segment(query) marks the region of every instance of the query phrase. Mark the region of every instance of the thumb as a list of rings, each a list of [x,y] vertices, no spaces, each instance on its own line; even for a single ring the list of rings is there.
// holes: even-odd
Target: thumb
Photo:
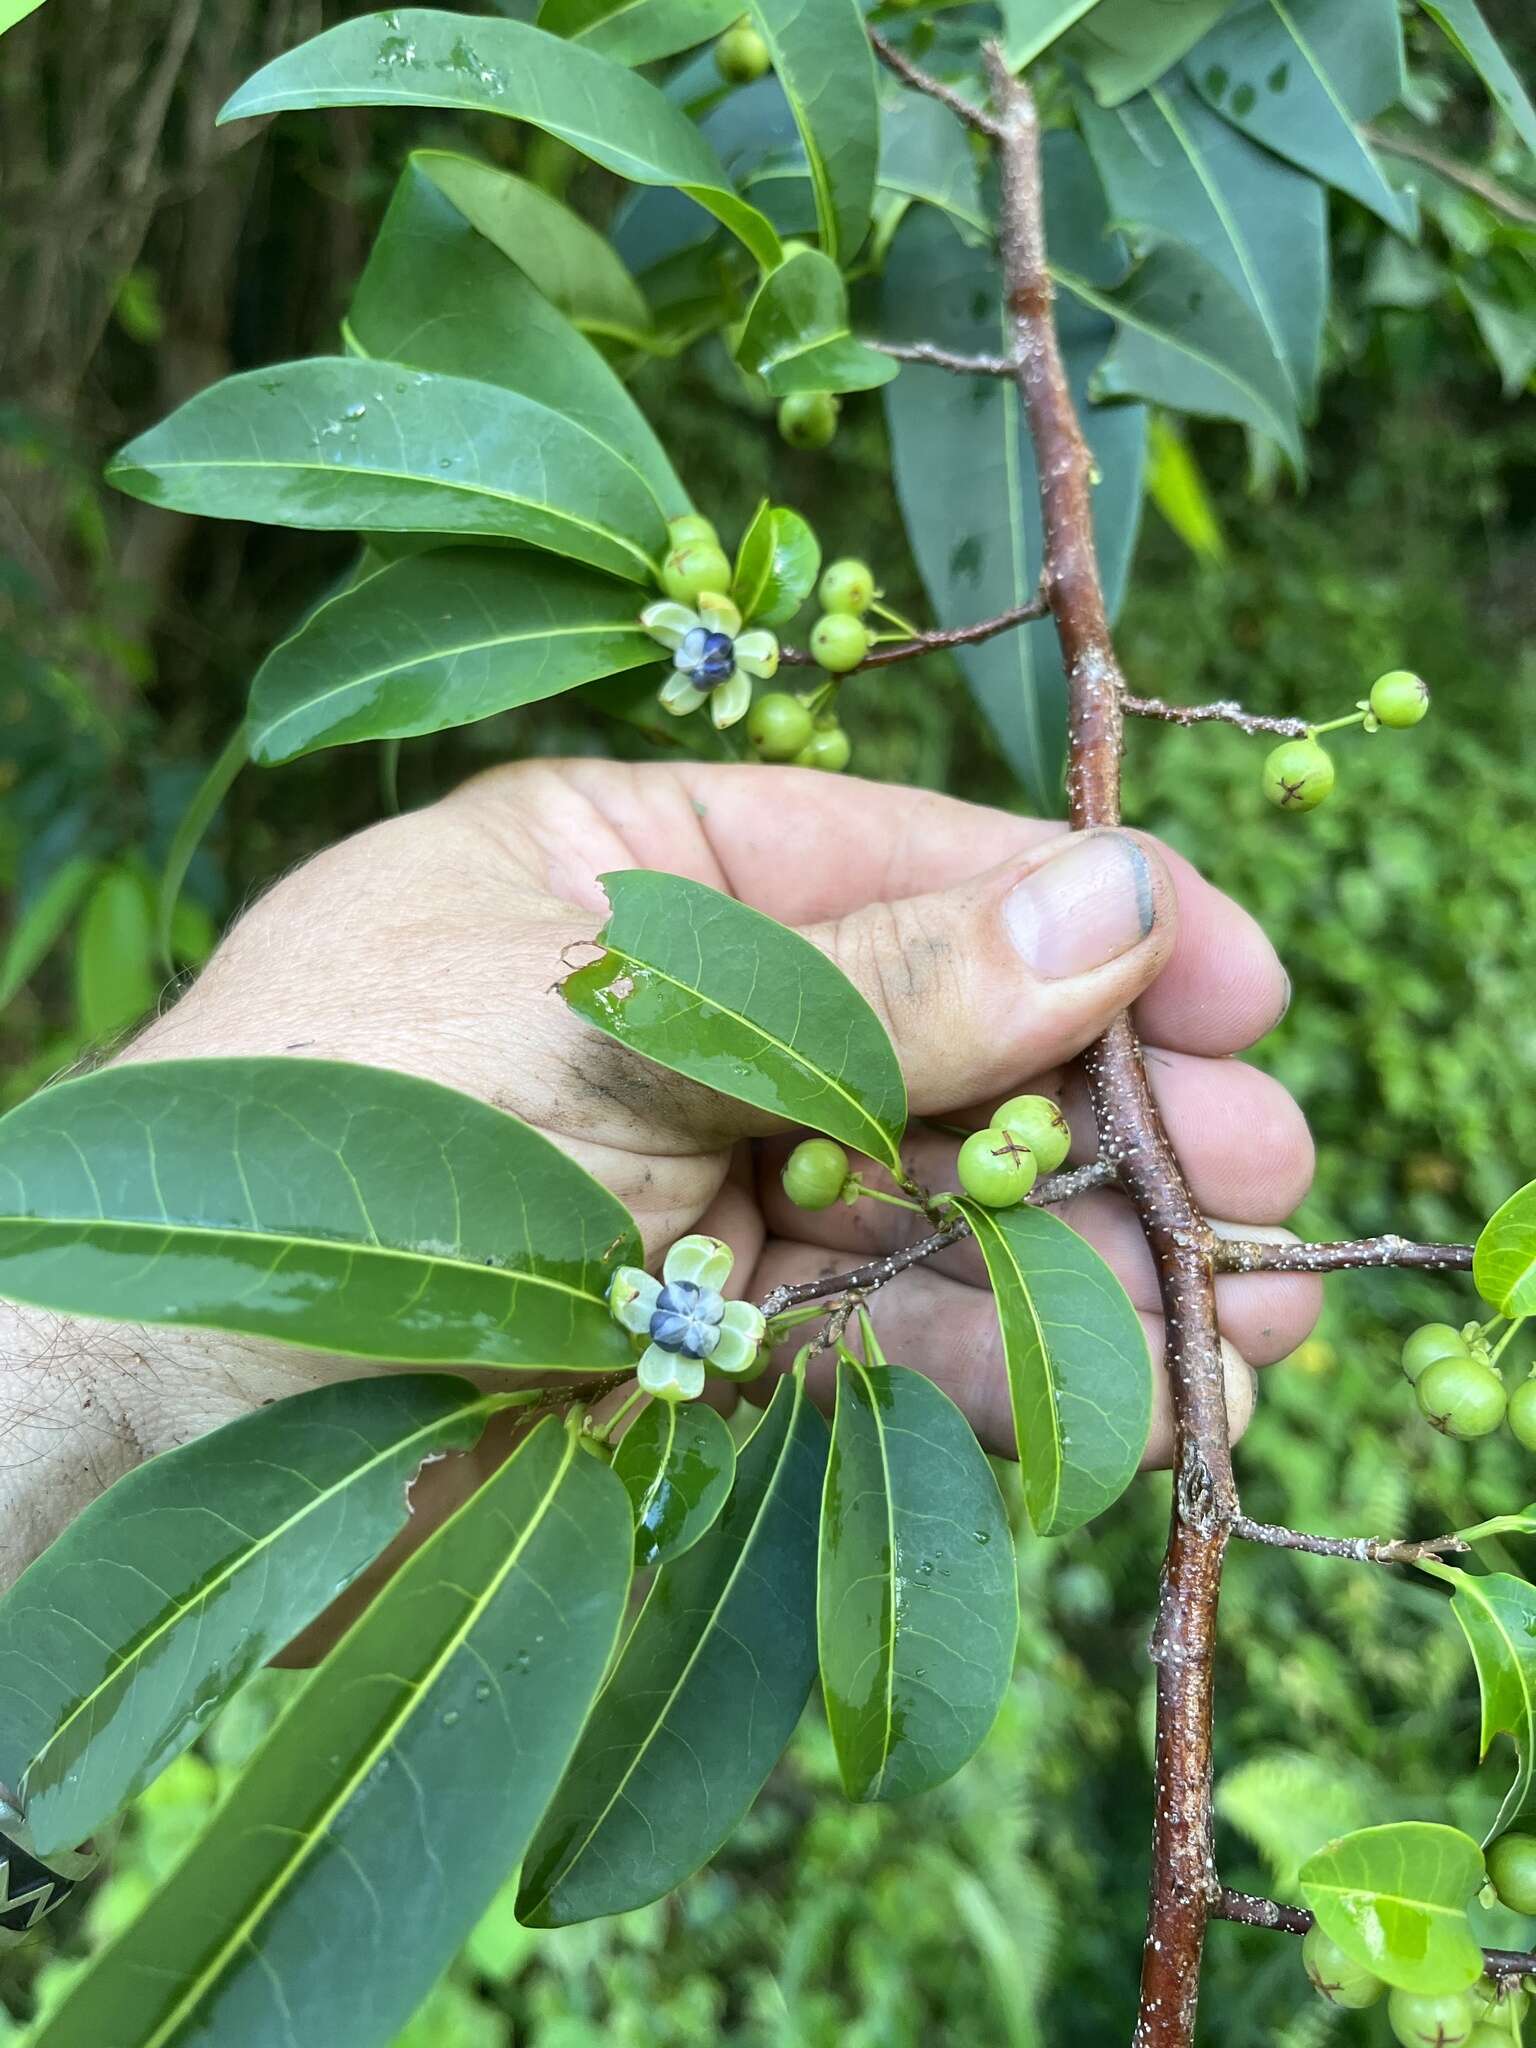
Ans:
[[[1178,917],[1173,879],[1156,851],[1129,833],[1110,829],[1067,835],[961,885],[891,903],[876,903],[803,932],[839,965],[876,1009],[894,1041],[915,1113],[929,1113],[982,1101],[1079,1052],[1154,980],[1171,955]]]

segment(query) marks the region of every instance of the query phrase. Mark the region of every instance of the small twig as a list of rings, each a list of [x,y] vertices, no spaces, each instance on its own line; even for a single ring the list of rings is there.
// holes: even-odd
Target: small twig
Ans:
[[[1303,1908],[1288,1906],[1270,1899],[1222,1888],[1211,1904],[1212,1917],[1234,1923],[1302,1936],[1309,1932],[1314,1923],[1314,1916]],[[1483,1952],[1485,1975],[1496,1980],[1536,1974],[1536,1953],[1486,1948]]]
[[[869,39],[877,56],[893,73],[914,89],[934,99],[948,108],[977,133],[996,139],[1000,133],[999,124],[983,110],[975,106],[961,94],[925,72],[891,44],[877,29],[869,28]]]
[[[1220,1273],[1278,1272],[1323,1274],[1352,1270],[1396,1268],[1436,1271],[1470,1270],[1474,1251],[1471,1245],[1420,1243],[1390,1233],[1373,1239],[1312,1243],[1277,1243],[1219,1238],[1215,1248],[1215,1266]]]
[[[1299,718],[1252,714],[1235,701],[1223,700],[1197,706],[1172,705],[1159,698],[1126,695],[1121,699],[1125,713],[1185,726],[1208,722],[1227,723],[1250,734],[1272,734],[1289,737],[1305,737],[1309,730],[1308,722]]]
[[[1303,1553],[1384,1565],[1413,1564],[1448,1553],[1467,1553],[1471,1544],[1455,1533],[1425,1540],[1325,1537],[1255,1520],[1240,1512],[1232,1518],[1232,1534],[1250,1542]]]
[[[877,340],[867,340],[865,345],[896,360],[919,365],[938,367],[955,374],[1008,378],[1014,374],[1014,365],[1004,356],[976,355],[963,355],[926,343],[900,344]]]
[[[956,647],[978,644],[1019,626],[1044,618],[1050,611],[1049,600],[1042,590],[1030,600],[990,619],[964,627],[926,632],[910,640],[888,646],[874,646],[860,665],[860,669],[890,665]],[[814,657],[806,651],[783,646],[780,651],[781,666],[816,666]]]
[[[1361,132],[1373,146],[1403,158],[1420,163],[1447,181],[1461,186],[1511,218],[1529,225],[1536,225],[1536,204],[1510,191],[1489,177],[1413,138],[1400,136],[1372,126],[1363,126]]]

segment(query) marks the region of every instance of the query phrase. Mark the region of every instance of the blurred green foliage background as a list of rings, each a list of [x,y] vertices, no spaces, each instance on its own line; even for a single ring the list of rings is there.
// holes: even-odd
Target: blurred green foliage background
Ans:
[[[1239,437],[1225,429],[1194,438],[1220,532],[1198,556],[1149,510],[1120,641],[1136,686],[1180,698],[1238,694],[1253,708],[1334,716],[1387,666],[1417,667],[1436,693],[1432,718],[1413,734],[1343,735],[1336,800],[1308,820],[1276,818],[1259,797],[1256,746],[1225,729],[1132,732],[1128,812],[1185,851],[1265,921],[1296,982],[1292,1011],[1256,1054],[1307,1106],[1321,1150],[1306,1232],[1463,1237],[1536,1167],[1536,856],[1530,735],[1536,723],[1536,413],[1509,400],[1456,296],[1381,288],[1379,237],[1340,206],[1341,298],[1307,489],[1254,492]],[[107,498],[96,479],[107,449],[222,372],[325,347],[407,142],[464,130],[347,113],[228,138],[210,125],[224,88],[270,51],[349,11],[310,0],[150,0],[131,10],[57,0],[0,49],[0,265],[9,324],[0,337],[0,865],[14,933],[72,860],[82,878],[62,933],[0,1015],[0,1089],[13,1101],[164,996],[151,927],[151,888],[183,806],[234,725],[259,655],[345,562],[339,539],[195,524]],[[1015,2047],[1127,2039],[1133,2013],[1149,1802],[1150,1667],[1144,1656],[1168,1501],[1159,1479],[1065,1542],[1023,1544],[1025,1611],[1016,1688],[985,1751],[954,1783],[909,1806],[847,1808],[815,1712],[729,1852],[668,1904],[588,1929],[530,1934],[497,1908],[401,2048],[689,2048],[718,2041],[809,2048]],[[1247,1550],[1232,1559],[1224,1603],[1217,1757],[1226,1881],[1290,1896],[1301,1857],[1341,1828],[1410,1815],[1484,1827],[1503,1788],[1508,1752],[1478,1771],[1475,1681],[1440,1591],[1396,1574]],[[1536,1496],[1536,1472],[1507,1436],[1465,1448],[1422,1427],[1394,1364],[1414,1320],[1471,1313],[1470,1283],[1373,1274],[1333,1281],[1318,1337],[1273,1372],[1238,1463],[1249,1511],[1336,1533],[1434,1531]],[[893,510],[878,405],[856,400],[825,455],[792,454],[721,356],[707,350],[636,385],[701,503],[732,536],[765,489],[813,518],[829,551],[867,555],[903,610],[922,604]],[[188,967],[252,889],[383,807],[376,761],[350,749],[240,780],[193,865],[174,941]],[[128,1823],[107,1876],[0,1967],[0,2045],[179,1852],[289,1680],[275,1674],[159,1782]],[[1009,784],[953,674],[940,665],[875,672],[846,703],[858,771],[1008,804]],[[1335,2014],[1311,1997],[1290,1941],[1220,1926],[1211,1936],[1201,2040],[1227,2048],[1387,2041],[1382,2014]],[[477,765],[523,752],[611,747],[616,730],[567,700],[405,748],[401,797],[417,805]],[[1439,77],[1450,144],[1487,145],[1480,99]],[[1489,1914],[1487,1939],[1527,1943],[1536,1926]],[[1536,57],[1536,34],[1508,8],[1500,32]],[[469,142],[506,156],[516,139],[476,131]],[[562,182],[569,166],[534,151],[536,171]]]

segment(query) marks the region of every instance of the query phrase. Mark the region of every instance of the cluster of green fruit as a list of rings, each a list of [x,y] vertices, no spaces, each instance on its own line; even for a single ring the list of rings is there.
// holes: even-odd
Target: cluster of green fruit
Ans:
[[[757,758],[767,762],[785,762],[836,772],[848,767],[852,746],[831,705],[831,686],[824,686],[804,697],[776,691],[757,698],[747,719],[747,737]],[[854,669],[868,652],[870,637],[861,617],[877,597],[871,571],[864,562],[850,558],[831,563],[819,579],[818,596],[822,611],[810,633],[810,653],[829,675],[841,675]]]
[[[1302,812],[1314,809],[1330,795],[1336,782],[1333,758],[1320,743],[1319,733],[1358,724],[1371,733],[1382,727],[1405,730],[1420,722],[1429,709],[1429,691],[1422,679],[1408,671],[1396,670],[1380,676],[1352,713],[1312,729],[1306,736],[1282,742],[1267,755],[1262,772],[1262,788],[1269,801],[1282,810]]]
[[[747,16],[743,16],[717,38],[714,48],[715,62],[722,78],[729,84],[742,85],[751,83],[765,75],[771,67],[771,55],[768,45]]]
[[[1536,1377],[1528,1378],[1509,1396],[1484,1333],[1475,1323],[1459,1329],[1444,1323],[1428,1323],[1411,1332],[1400,1354],[1403,1372],[1413,1386],[1420,1410],[1433,1427],[1448,1435],[1465,1441],[1489,1435],[1507,1418],[1512,1434],[1525,1448],[1536,1451]]]
[[[1023,1095],[1009,1099],[994,1112],[987,1128],[973,1133],[960,1145],[956,1171],[962,1191],[971,1198],[989,1208],[1012,1207],[1026,1198],[1040,1173],[1052,1173],[1065,1161],[1071,1145],[1071,1131],[1058,1103],[1043,1095]]]
[[[1388,1999],[1388,2020],[1396,2040],[1406,2048],[1512,2048],[1511,2022],[1522,2020],[1528,2000],[1520,1988],[1506,1989],[1485,1977],[1467,1991],[1428,1996],[1393,1988]],[[1302,1954],[1307,1974],[1319,1994],[1331,2004],[1356,2011],[1374,2004],[1386,1988],[1382,1980],[1346,1952],[1316,1925],[1303,1939]],[[1521,1837],[1536,1850],[1536,1840]]]

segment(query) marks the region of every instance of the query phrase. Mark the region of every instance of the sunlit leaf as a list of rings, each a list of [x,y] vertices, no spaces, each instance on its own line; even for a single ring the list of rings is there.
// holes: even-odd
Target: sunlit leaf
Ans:
[[[871,388],[890,381],[897,373],[897,363],[854,339],[850,329],[846,290],[835,264],[819,251],[807,248],[793,252],[780,267],[765,277],[749,309],[736,353],[744,368],[762,377],[770,393],[778,397],[805,391],[841,392]]]
[[[635,1521],[635,1563],[640,1567],[666,1563],[690,1549],[715,1523],[731,1491],[737,1461],[733,1439],[719,1415],[702,1401],[684,1403],[652,1400],[625,1432],[614,1455],[613,1468],[630,1499]]]
[[[152,1009],[159,992],[161,978],[156,968],[152,905],[145,877],[135,866],[126,863],[111,866],[99,875],[83,906],[75,937],[75,984],[77,1025],[86,1041],[111,1041]]]
[[[995,1211],[965,1199],[960,1204],[980,1247],[996,1297],[1027,1508],[1037,1534],[1061,1534],[1094,1518],[1120,1496],[1138,1468],[1151,1428],[1152,1372],[1144,1327],[1116,1276],[1088,1243],[1047,1210],[1027,1205]]]
[[[578,1014],[645,1057],[793,1123],[807,1124],[901,1171],[899,1145],[906,1118],[906,1090],[894,1050],[878,1017],[852,983],[808,940],[716,890],[672,875],[630,869],[600,877],[613,908],[598,938],[606,952],[562,983],[564,998]]]
[[[838,1365],[836,1418],[822,1506],[818,1606],[819,1662],[827,1716],[845,1790],[855,1800],[900,1799],[945,1781],[974,1753],[992,1726],[1011,1676],[1018,1621],[1016,1572],[1009,1526],[995,1478],[967,1420],[942,1391],[919,1372],[842,1357]]]
[[[1201,470],[1188,443],[1165,414],[1155,413],[1150,422],[1146,476],[1146,493],[1159,512],[1195,555],[1214,561],[1225,561],[1227,552],[1225,538],[1215,506]]]
[[[1418,1994],[1433,1995],[1465,1989],[1482,1975],[1483,1956],[1469,1929],[1468,1906],[1485,1879],[1482,1853],[1471,1838],[1452,1827],[1420,1822],[1404,1822],[1364,1829],[1328,1844],[1301,1866],[1302,1895],[1326,1933],[1352,1958],[1392,1985]]]
[[[815,1571],[817,1514],[827,1451],[827,1429],[796,1378],[786,1378],[739,1457],[735,1485],[719,1521],[689,1552],[660,1571],[623,1653],[588,1722],[574,1759],[525,1863],[519,1914],[533,1926],[562,1925],[628,1909],[663,1895],[713,1856],[743,1817],[793,1732],[815,1676]]]
[[[1479,1293],[1493,1307],[1506,1316],[1523,1316],[1536,1313],[1536,1180],[1514,1193],[1498,1208],[1479,1234],[1474,1251],[1473,1277]]]
[[[789,508],[771,506],[766,500],[758,508],[739,545],[730,593],[747,620],[773,627],[791,619],[814,589],[821,567],[821,549],[813,529],[803,517]]]
[[[1433,1572],[1453,1588],[1452,1610],[1469,1644],[1477,1671],[1481,1701],[1481,1755],[1486,1756],[1497,1734],[1511,1736],[1517,1752],[1516,1776],[1488,1833],[1490,1839],[1536,1813],[1536,1634],[1536,1587],[1508,1573],[1471,1574],[1440,1562]],[[1519,1527],[1525,1518],[1500,1518],[1505,1527]]]
[[[304,528],[433,533],[513,539],[576,559],[642,584],[651,582],[665,542],[665,522],[651,488],[618,453],[576,421],[503,386],[373,361],[321,357],[235,376],[200,393],[121,451],[107,467],[108,479],[129,494],[172,509]]]
[[[452,1376],[383,1376],[322,1387],[260,1410],[136,1467],[83,1512],[0,1600],[0,1781],[19,1790],[30,1846],[41,1854],[72,1848],[94,1832],[197,1737],[223,1702],[317,1616],[378,1554],[408,1519],[410,1481],[425,1460],[473,1445],[497,1399]]]
[[[630,1524],[622,1487],[551,1418],[405,1565],[318,1670],[260,1747],[192,1850],[39,2029],[36,2048],[110,2042],[113,2048],[158,2048],[169,2040],[223,2044],[325,2043],[327,2048],[382,2048],[409,2018],[516,1865],[566,1763],[615,1641],[629,1579]]]
[[[517,21],[418,9],[401,9],[346,21],[271,62],[238,89],[220,112],[221,122],[290,109],[345,105],[439,106],[501,115],[540,127],[619,176],[636,183],[678,187],[723,222],[766,267],[779,260],[778,238],[763,216],[730,187],[716,158],[696,127],[652,84],[613,59]],[[856,24],[853,0],[842,0]]]
[[[393,1363],[610,1369],[629,1362],[631,1348],[604,1303],[612,1267],[641,1261],[639,1238],[625,1209],[550,1142],[512,1116],[440,1085],[391,1071],[295,1058],[230,1058],[121,1064],[46,1088],[0,1120],[0,1294],[66,1312],[128,1321],[218,1327]]]
[[[639,595],[633,587],[581,566],[522,552],[453,548],[401,560],[324,604],[267,657],[252,686],[250,725],[254,757],[269,764],[334,744],[443,730],[557,694],[598,678],[658,662],[663,650],[637,626]]]

